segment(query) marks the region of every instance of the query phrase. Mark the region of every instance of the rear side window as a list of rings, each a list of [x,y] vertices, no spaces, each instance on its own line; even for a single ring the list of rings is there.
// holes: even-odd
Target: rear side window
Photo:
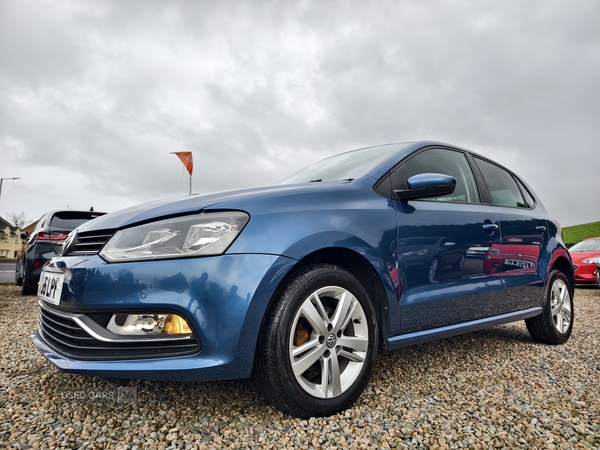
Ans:
[[[72,230],[84,223],[97,217],[99,217],[103,214],[91,213],[69,212],[59,212],[54,215],[51,220],[49,225],[51,228],[55,228],[65,230]]]
[[[442,149],[428,149],[410,158],[400,169],[395,171],[392,175],[392,181],[394,189],[407,189],[407,179],[413,176],[424,173],[437,173],[451,176],[456,179],[456,186],[455,190],[451,195],[433,198],[434,200],[441,201],[463,202],[470,203],[479,203],[479,197],[476,185],[471,169],[465,155],[461,152]]]
[[[509,172],[493,164],[479,158],[475,158],[477,164],[481,171],[489,190],[492,200],[493,205],[513,207],[528,207],[523,198],[520,190],[515,180]]]

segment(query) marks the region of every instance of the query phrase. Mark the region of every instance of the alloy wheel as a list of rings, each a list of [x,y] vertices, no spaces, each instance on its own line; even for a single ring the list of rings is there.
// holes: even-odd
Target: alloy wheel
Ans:
[[[566,284],[560,279],[556,279],[553,284],[550,294],[550,304],[552,320],[557,331],[562,334],[566,333],[570,326],[572,315],[572,306],[571,297]]]
[[[365,363],[369,341],[367,318],[359,302],[350,291],[338,286],[329,286],[317,290],[304,300],[294,317],[289,346],[289,356],[293,372],[300,386],[312,396],[319,398],[330,398],[337,397],[351,387],[358,378]]]

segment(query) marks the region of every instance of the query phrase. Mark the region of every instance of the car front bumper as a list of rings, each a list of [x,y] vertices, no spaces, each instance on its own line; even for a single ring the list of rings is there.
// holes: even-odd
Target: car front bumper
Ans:
[[[169,311],[183,316],[191,327],[200,349],[196,353],[179,356],[153,357],[117,357],[103,358],[94,353],[72,354],[67,347],[56,345],[41,328],[31,339],[43,356],[65,372],[116,378],[191,381],[207,381],[248,377],[251,373],[256,343],[264,315],[276,287],[294,264],[295,260],[274,255],[252,254],[236,254],[201,258],[109,264],[97,256],[56,257],[44,269],[65,275],[59,305],[49,305],[55,312],[70,316],[98,317],[110,313],[146,313]]]
[[[596,283],[596,277],[595,272],[596,268],[596,264],[582,264],[580,263],[575,271],[575,283]]]

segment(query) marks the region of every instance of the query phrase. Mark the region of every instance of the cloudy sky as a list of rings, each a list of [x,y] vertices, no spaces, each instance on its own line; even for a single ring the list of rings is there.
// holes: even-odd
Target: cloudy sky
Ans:
[[[565,226],[600,220],[600,0],[288,1],[58,1],[0,0],[0,178],[21,177],[2,183],[0,216],[23,212],[34,221],[46,210],[66,208],[111,211],[150,200],[187,194],[190,180],[180,161],[169,152],[192,151],[194,156],[193,192],[202,193],[264,184],[324,157],[364,146],[431,138],[467,147],[506,165],[527,180],[550,211]]]

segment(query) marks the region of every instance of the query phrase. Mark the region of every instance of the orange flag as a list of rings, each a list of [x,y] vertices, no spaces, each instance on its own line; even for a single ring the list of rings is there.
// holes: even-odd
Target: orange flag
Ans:
[[[192,152],[171,152],[171,154],[176,154],[189,172],[190,176],[192,176],[193,168],[193,159]]]

